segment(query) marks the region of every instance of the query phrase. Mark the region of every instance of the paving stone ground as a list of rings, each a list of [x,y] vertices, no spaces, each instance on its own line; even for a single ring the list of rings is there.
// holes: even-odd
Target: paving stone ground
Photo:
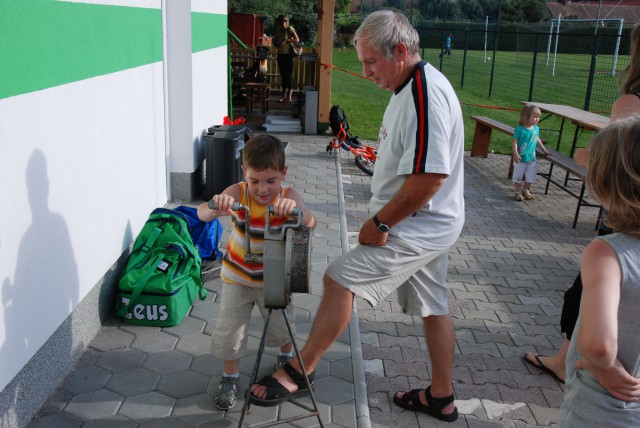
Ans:
[[[470,158],[467,153],[465,159],[466,222],[460,238],[451,250],[449,260],[450,307],[456,330],[456,350],[454,366],[454,387],[460,418],[452,425],[397,408],[392,402],[395,392],[429,385],[431,368],[425,345],[421,319],[403,315],[393,296],[374,309],[365,301],[357,299],[371,426],[375,428],[404,426],[421,427],[451,426],[470,427],[530,427],[555,426],[565,386],[524,363],[522,357],[528,350],[548,355],[559,347],[563,339],[559,331],[559,319],[564,291],[571,285],[579,270],[582,250],[594,235],[597,208],[582,208],[576,229],[571,229],[577,201],[559,189],[551,187],[548,195],[544,195],[544,184],[540,178],[532,189],[537,198],[533,201],[515,202],[513,184],[506,178],[509,156],[492,155],[488,158]],[[351,245],[355,245],[359,226],[372,215],[365,206],[370,196],[368,185],[370,179],[360,173],[347,158],[343,158],[342,171],[347,209]],[[546,170],[545,161],[539,161],[539,168]]]
[[[466,157],[465,161],[466,222],[462,235],[450,252],[449,272],[450,306],[456,329],[454,385],[460,417],[454,424],[441,423],[426,416],[404,411],[391,403],[394,392],[429,385],[431,366],[427,355],[421,320],[402,314],[392,295],[376,309],[357,298],[357,315],[323,359],[316,372],[315,390],[324,424],[329,427],[521,427],[552,426],[556,422],[564,386],[523,363],[521,356],[526,352],[551,353],[562,341],[558,325],[563,293],[578,272],[581,252],[593,235],[597,209],[583,207],[577,229],[571,229],[576,200],[553,187],[545,197],[541,181],[534,186],[536,201],[514,202],[511,182],[506,179],[508,156],[491,155],[488,159]],[[167,328],[129,326],[114,318],[106,324],[88,347],[77,367],[72,371],[41,408],[29,427],[237,427],[243,399],[228,413],[217,411],[212,403],[223,364],[209,352],[219,306],[220,280],[214,278],[205,284],[210,293],[204,302],[196,301],[189,316],[178,326]],[[328,263],[355,244],[360,225],[373,214],[368,209],[370,178],[357,169],[352,157],[343,151],[337,159],[325,152],[328,136],[282,135],[290,143],[287,156],[290,167],[287,180],[295,185],[320,221],[312,239],[311,293],[295,296],[298,346],[304,345],[322,294],[322,275]],[[241,360],[241,390],[248,386],[262,330],[262,320],[256,310],[250,334],[249,354]],[[270,408],[254,407],[245,423],[271,422],[302,411],[291,404]],[[266,351],[260,373],[269,374],[275,360],[274,349]],[[320,426],[314,417],[281,426],[309,427]]]

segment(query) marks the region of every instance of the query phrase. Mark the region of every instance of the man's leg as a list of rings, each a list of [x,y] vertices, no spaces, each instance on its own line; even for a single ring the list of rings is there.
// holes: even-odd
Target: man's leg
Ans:
[[[449,314],[438,316],[430,316],[423,318],[426,340],[432,365],[432,374],[431,393],[433,397],[438,398],[445,397],[453,394],[452,376],[455,345],[455,329],[453,323]],[[443,408],[442,413],[447,414],[453,412],[454,406],[453,403]]]
[[[307,373],[313,372],[322,356],[334,342],[350,321],[353,307],[353,293],[342,287],[325,274],[324,279],[324,294],[306,344],[300,352]],[[279,383],[291,392],[297,390],[297,386],[282,369],[272,375]],[[252,387],[252,394],[259,398],[266,398],[266,387],[255,383]],[[295,357],[290,363],[298,373],[303,372]]]
[[[432,364],[432,371],[431,396],[437,399],[447,397],[453,394],[452,375],[455,344],[455,329],[449,314],[438,316],[433,315],[423,318],[426,340],[430,357]],[[449,415],[453,413],[456,405],[452,402],[441,409],[441,414]],[[419,394],[419,400],[423,406],[428,407],[428,403],[425,394],[425,390],[421,390]],[[398,398],[402,399],[406,393],[397,393]]]

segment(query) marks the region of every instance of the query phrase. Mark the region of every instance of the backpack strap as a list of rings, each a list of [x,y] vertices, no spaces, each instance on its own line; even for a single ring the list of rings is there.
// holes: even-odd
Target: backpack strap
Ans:
[[[133,253],[139,249],[141,250],[137,257],[132,262],[128,263],[130,266],[134,266],[147,255],[150,250],[153,246],[155,242],[162,232],[162,229],[158,227],[154,227],[151,233],[148,238],[144,243],[139,246],[132,249],[131,253]]]
[[[151,276],[161,263],[163,261],[165,254],[161,252],[156,258],[149,269],[145,273],[136,283],[132,289],[131,295],[127,304],[120,309],[117,313],[119,316],[124,317],[131,307],[135,303],[137,299],[143,291],[145,285]]]

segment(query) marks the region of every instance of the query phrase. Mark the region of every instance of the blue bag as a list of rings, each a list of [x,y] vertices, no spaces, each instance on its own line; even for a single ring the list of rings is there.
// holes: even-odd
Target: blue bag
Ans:
[[[217,218],[211,222],[204,222],[199,219],[197,215],[197,209],[186,206],[179,206],[174,209],[183,214],[188,220],[191,237],[194,244],[198,250],[202,260],[219,260],[222,256],[222,252],[219,248],[222,236],[223,227]]]

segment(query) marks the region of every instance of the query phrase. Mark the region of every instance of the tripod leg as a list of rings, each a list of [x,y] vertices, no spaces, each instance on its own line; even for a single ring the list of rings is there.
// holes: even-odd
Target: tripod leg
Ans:
[[[245,414],[250,411],[250,401],[251,387],[257,380],[259,366],[266,342],[266,335],[270,320],[271,319],[272,309],[269,309],[268,317],[265,322],[261,339],[258,352],[254,366],[249,388],[245,392],[245,403],[244,403],[239,422],[238,428],[242,428]],[[291,335],[291,330],[287,321],[287,325]],[[294,344],[295,347],[295,341]]]
[[[294,348],[294,350],[300,366],[300,368],[304,377],[306,385],[309,391],[313,406],[315,412],[320,426],[322,428],[324,427],[322,421],[320,417],[319,411],[313,390],[310,382],[308,378],[307,372],[301,357],[289,322],[288,315],[286,309],[282,309],[283,314],[288,331]]]

